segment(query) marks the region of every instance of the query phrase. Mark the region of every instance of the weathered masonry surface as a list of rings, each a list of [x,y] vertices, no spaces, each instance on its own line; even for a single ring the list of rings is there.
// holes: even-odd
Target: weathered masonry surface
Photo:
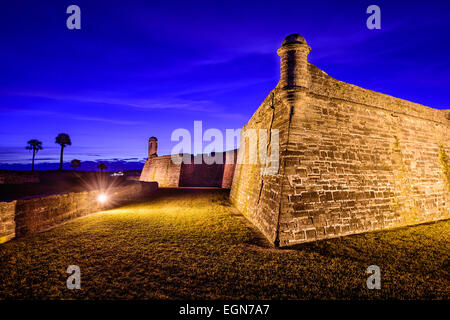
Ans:
[[[64,222],[115,206],[125,201],[135,200],[142,196],[147,196],[156,191],[158,187],[156,183],[135,183],[129,185],[109,189],[107,193],[111,197],[111,201],[106,204],[100,205],[97,198],[101,191],[97,190],[82,192],[76,192],[17,200],[6,202],[0,202],[0,244],[18,237],[28,236],[44,230],[47,230]]]
[[[157,156],[157,140],[154,136],[149,139],[149,154],[140,177],[140,181],[153,181],[157,182],[159,187],[210,187],[231,188],[237,153],[235,150],[224,152],[218,152],[213,155],[201,155],[202,159],[197,163],[194,155],[188,154],[184,155],[185,160],[178,164],[173,161],[171,155],[161,156]],[[205,162],[206,157],[213,157],[221,160],[211,164]]]
[[[0,170],[0,184],[14,184],[35,183],[39,183],[40,181],[39,173],[35,172],[16,172],[12,171]]]
[[[181,165],[173,163],[170,155],[166,156],[152,157],[150,155],[145,164],[141,174],[140,181],[154,181],[158,182],[158,187],[178,187],[179,183],[180,176],[181,170]]]
[[[281,74],[279,82],[256,111],[244,128],[279,129],[280,143],[278,174],[261,176],[261,165],[241,164],[236,165],[231,192],[231,198],[236,207],[265,234],[268,239],[276,245],[283,246],[369,231],[409,225],[450,218],[450,182],[450,111],[435,109],[375,92],[336,80],[306,60],[310,49],[303,37],[294,34],[287,37],[278,51],[281,61]],[[246,138],[241,138],[241,152],[250,153],[249,148],[243,148]]]

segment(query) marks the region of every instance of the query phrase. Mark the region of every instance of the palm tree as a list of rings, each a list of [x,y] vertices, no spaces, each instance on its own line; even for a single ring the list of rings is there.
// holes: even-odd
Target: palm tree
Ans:
[[[97,167],[102,173],[104,169],[105,171],[107,168],[107,167],[104,163],[100,163]]]
[[[27,150],[31,150],[33,151],[32,164],[32,171],[34,171],[34,168],[35,156],[38,151],[43,149],[42,144],[42,142],[36,139],[32,139],[27,142],[28,145],[26,147]]]
[[[71,141],[69,135],[64,133],[60,133],[56,138],[56,139],[55,143],[59,144],[61,146],[60,161],[60,165],[59,170],[62,170],[63,164],[63,153],[64,149],[67,145],[71,145]]]
[[[77,159],[73,159],[71,162],[71,165],[70,166],[74,168],[74,170],[75,172],[77,167],[81,167],[81,161]]]

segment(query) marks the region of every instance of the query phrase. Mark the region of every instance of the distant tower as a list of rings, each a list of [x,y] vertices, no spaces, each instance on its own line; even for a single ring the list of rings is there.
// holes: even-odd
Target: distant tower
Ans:
[[[148,147],[148,157],[157,157],[158,145],[158,141],[156,137],[153,136],[149,138]]]
[[[281,68],[280,80],[278,84],[279,87],[285,89],[294,89],[300,87],[309,87],[307,54],[308,55],[311,49],[307,44],[305,38],[298,34],[291,34],[285,38],[277,52],[280,57],[280,70]]]

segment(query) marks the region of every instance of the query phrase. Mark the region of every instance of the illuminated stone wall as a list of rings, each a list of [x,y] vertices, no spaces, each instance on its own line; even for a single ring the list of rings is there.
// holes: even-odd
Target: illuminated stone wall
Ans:
[[[226,153],[221,152],[215,153],[216,158],[222,158],[222,164],[218,163],[207,164],[204,160],[200,163],[194,163],[194,155],[186,155],[191,159],[190,163],[174,164],[170,156],[164,156],[156,157],[150,155],[145,164],[141,174],[140,181],[154,181],[158,182],[159,187],[213,187],[230,188],[233,177],[237,150],[233,150]],[[230,159],[235,160],[231,163],[226,163],[227,159],[226,154],[229,153]],[[202,156],[207,158],[207,155]]]
[[[154,181],[158,182],[159,187],[178,187],[179,185],[181,166],[173,163],[170,154],[169,156],[151,157],[148,158],[145,164],[141,174],[140,181]]]
[[[281,59],[281,77],[276,89],[272,90],[244,128],[280,129],[280,167],[277,175],[261,176],[259,165],[242,164],[236,166],[231,193],[231,200],[241,212],[261,230],[272,243],[283,246],[369,231],[409,225],[449,218],[450,214],[449,202],[450,178],[449,166],[450,150],[449,112],[434,109],[355,86],[336,80],[308,62],[306,57],[310,49],[303,38],[296,34],[286,38],[278,52]]]
[[[134,183],[126,186],[116,187],[103,192],[97,190],[86,192],[77,192],[33,198],[29,199],[16,200],[9,202],[0,202],[0,244],[9,240],[15,237],[29,236],[38,232],[49,229],[62,223],[80,217],[105,209],[111,208],[121,204],[127,201],[132,201],[151,194],[156,191],[158,187],[156,183]],[[107,193],[109,200],[104,204],[100,204],[97,200],[99,193]]]

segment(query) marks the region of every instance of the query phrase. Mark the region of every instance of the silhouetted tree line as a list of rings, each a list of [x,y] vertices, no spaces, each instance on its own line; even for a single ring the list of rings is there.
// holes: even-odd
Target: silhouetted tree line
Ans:
[[[55,140],[55,143],[61,145],[60,157],[60,161],[59,170],[63,170],[63,155],[65,147],[73,145],[69,135],[65,133],[59,133]],[[43,149],[42,142],[36,139],[31,139],[27,143],[26,149],[32,151],[33,155],[32,156],[32,171],[34,171],[35,158],[38,151]],[[81,161],[78,159],[73,159],[70,166],[74,168],[74,171],[81,166]],[[105,163],[101,163],[96,167],[102,172],[108,168]]]

